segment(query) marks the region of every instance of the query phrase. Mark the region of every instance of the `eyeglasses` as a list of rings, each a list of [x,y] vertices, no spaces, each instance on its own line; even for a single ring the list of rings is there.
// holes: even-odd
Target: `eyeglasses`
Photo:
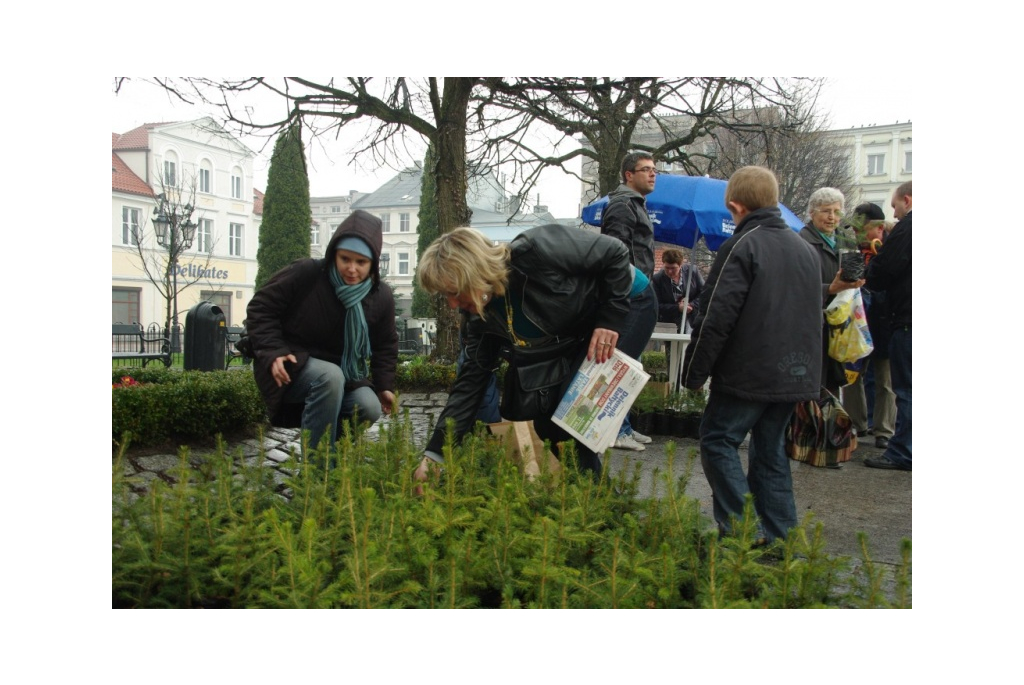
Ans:
[[[646,166],[638,169],[631,170],[634,173],[657,174],[658,172],[656,168],[651,166]]]

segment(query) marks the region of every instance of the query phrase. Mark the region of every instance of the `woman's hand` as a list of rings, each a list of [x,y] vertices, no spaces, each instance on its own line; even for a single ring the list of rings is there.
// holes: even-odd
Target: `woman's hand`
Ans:
[[[276,358],[272,364],[271,370],[272,376],[278,387],[291,382],[290,376],[285,369],[285,362],[290,361],[297,364],[296,356],[289,354],[288,355]]]
[[[615,331],[608,329],[596,328],[593,333],[588,349],[587,356],[588,360],[594,360],[598,363],[603,363],[609,359],[612,355],[618,340],[619,334]]]
[[[417,468],[414,472],[413,477],[415,484],[413,490],[414,495],[419,496],[423,496],[423,488],[422,483],[426,481],[431,473],[439,474],[442,465],[424,456]]]
[[[843,290],[858,288],[862,287],[866,282],[865,278],[852,282],[842,280],[841,275],[842,271],[841,269],[837,272],[833,281],[829,286],[828,291],[829,295],[834,295]]]
[[[378,396],[381,402],[382,412],[386,415],[390,416],[396,408],[395,405],[395,397],[393,393],[385,390],[380,392]]]

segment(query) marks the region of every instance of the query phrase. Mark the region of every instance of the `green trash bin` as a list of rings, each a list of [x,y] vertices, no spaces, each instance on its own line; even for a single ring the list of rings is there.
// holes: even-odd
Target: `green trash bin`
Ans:
[[[226,324],[224,312],[219,306],[207,301],[202,301],[191,308],[186,315],[184,337],[183,364],[185,370],[200,370],[205,371],[222,370],[225,366],[226,344]]]

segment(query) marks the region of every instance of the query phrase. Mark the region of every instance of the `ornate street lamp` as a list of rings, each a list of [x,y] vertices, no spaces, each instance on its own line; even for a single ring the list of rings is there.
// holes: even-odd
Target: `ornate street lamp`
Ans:
[[[386,279],[389,273],[390,255],[386,253],[382,253],[379,260],[379,266],[380,276],[382,279]]]
[[[177,288],[178,259],[180,254],[191,247],[195,236],[197,225],[191,218],[194,208],[190,203],[180,206],[168,200],[162,192],[156,198],[158,202],[156,216],[152,219],[158,243],[169,251],[168,265],[171,275],[173,299],[173,314],[172,331],[170,335],[172,352],[180,352]]]

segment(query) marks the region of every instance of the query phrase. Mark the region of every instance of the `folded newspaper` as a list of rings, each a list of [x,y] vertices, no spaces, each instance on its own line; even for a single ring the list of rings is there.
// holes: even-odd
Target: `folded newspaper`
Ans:
[[[650,377],[643,369],[642,364],[615,349],[613,357],[601,364],[585,359],[553,415],[553,421],[594,451],[600,453],[607,449],[614,443],[623,420],[642,389]]]

